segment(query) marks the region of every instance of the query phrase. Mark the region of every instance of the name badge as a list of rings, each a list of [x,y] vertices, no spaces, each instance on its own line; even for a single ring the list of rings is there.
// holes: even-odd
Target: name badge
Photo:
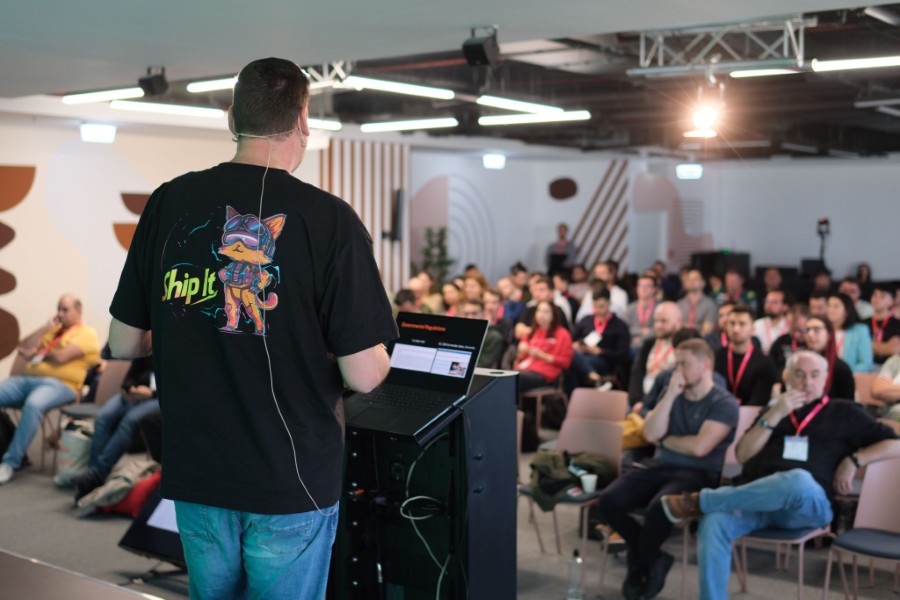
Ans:
[[[645,375],[643,382],[643,390],[645,394],[649,393],[655,383],[656,375]]]
[[[804,436],[785,436],[783,458],[789,460],[801,461],[804,462],[808,460],[808,437]]]
[[[45,355],[43,354],[37,354],[32,357],[29,362],[33,365],[38,365],[44,361]]]
[[[588,346],[595,346],[599,344],[602,339],[602,335],[596,332],[597,331],[593,331],[583,338],[583,343]]]

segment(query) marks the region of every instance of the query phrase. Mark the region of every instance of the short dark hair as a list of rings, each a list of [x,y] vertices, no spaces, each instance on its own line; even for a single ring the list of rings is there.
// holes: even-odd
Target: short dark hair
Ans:
[[[399,306],[407,302],[416,303],[416,298],[415,293],[409,289],[401,289],[395,294],[394,299],[394,305]]]
[[[713,351],[709,344],[703,339],[689,339],[682,342],[676,346],[676,350],[687,351],[699,358],[708,360],[711,364],[715,362],[715,356]]]
[[[534,273],[530,276],[535,278],[531,283],[531,285],[542,283],[552,288],[552,285],[550,281],[544,274],[540,273]]]
[[[691,339],[703,339],[703,337],[697,329],[686,327],[677,331],[672,338],[672,345],[677,348],[681,343]]]
[[[754,312],[749,306],[741,304],[733,305],[730,315],[739,314],[747,314],[750,318],[752,322],[754,319]]]
[[[829,296],[829,292],[822,290],[816,290],[810,293],[810,300],[817,299],[823,299],[827,300]]]
[[[489,287],[484,289],[483,294],[490,294],[495,297],[501,300],[503,299],[502,293],[498,290],[499,289]]]
[[[892,296],[895,294],[897,287],[894,285],[886,281],[882,281],[880,282],[875,282],[873,286],[873,290],[881,291],[889,294]]]
[[[251,62],[242,69],[234,87],[232,112],[235,135],[243,134],[265,136],[292,132],[297,126],[296,121],[309,96],[309,80],[297,65],[288,60],[276,58],[267,58]]]
[[[460,306],[465,305],[474,305],[478,306],[479,311],[484,311],[484,304],[482,300],[474,299],[465,299],[458,303]]]
[[[597,289],[593,290],[592,295],[592,301],[596,301],[602,299],[609,301],[611,298],[610,292],[606,286],[604,286]]]

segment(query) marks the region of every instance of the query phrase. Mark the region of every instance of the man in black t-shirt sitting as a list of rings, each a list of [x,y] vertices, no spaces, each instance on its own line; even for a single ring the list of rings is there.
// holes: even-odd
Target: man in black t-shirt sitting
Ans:
[[[872,335],[873,354],[875,363],[881,365],[894,354],[900,354],[900,319],[893,315],[894,301],[894,291],[890,285],[881,283],[875,284],[871,300],[871,304],[873,308],[873,316],[865,321],[869,328]]]
[[[827,360],[814,352],[802,350],[791,355],[786,368],[787,391],[771,406],[762,412],[737,445],[736,456],[745,465],[741,478],[750,483],[736,487],[728,486],[677,496],[664,496],[662,503],[668,518],[676,522],[687,517],[700,517],[698,552],[701,599],[727,598],[732,545],[734,540],[754,530],[762,528],[794,529],[823,527],[831,523],[834,494],[849,494],[858,468],[873,462],[900,456],[900,442],[889,428],[878,422],[852,401],[828,397],[823,393],[827,376]]]
[[[607,487],[600,496],[598,505],[607,523],[623,537],[628,547],[628,573],[623,585],[623,595],[628,600],[655,597],[663,588],[666,576],[673,563],[673,557],[660,549],[673,528],[659,503],[663,495],[696,490],[717,484],[727,448],[733,439],[739,412],[734,396],[713,384],[713,354],[705,340],[692,339],[681,343],[675,350],[677,364],[666,392],[644,421],[643,434],[648,442],[657,444],[656,457],[641,462]],[[647,510],[642,524],[629,515],[629,511],[643,507]]]
[[[765,406],[769,401],[773,386],[777,378],[774,363],[753,342],[753,313],[750,307],[736,304],[729,314],[726,327],[729,343],[727,347],[719,349],[716,353],[716,370],[728,381],[728,390],[737,398],[739,403],[745,405]]]

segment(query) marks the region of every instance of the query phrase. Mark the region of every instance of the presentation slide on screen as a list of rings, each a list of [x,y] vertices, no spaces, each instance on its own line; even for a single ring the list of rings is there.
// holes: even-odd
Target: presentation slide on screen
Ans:
[[[473,353],[451,350],[439,349],[396,343],[391,358],[391,367],[395,368],[455,377],[465,377]]]
[[[172,500],[162,499],[148,519],[147,524],[152,527],[178,533],[174,503]]]

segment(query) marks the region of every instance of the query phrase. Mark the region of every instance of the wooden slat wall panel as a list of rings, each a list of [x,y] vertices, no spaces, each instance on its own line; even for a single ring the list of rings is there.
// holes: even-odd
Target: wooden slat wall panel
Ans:
[[[410,147],[405,144],[398,144],[336,139],[332,138],[327,149],[320,151],[320,179],[322,188],[344,199],[353,207],[372,236],[375,256],[385,287],[392,292],[402,288],[409,277],[409,260],[410,256],[408,218]],[[393,242],[383,233],[391,229],[395,194],[399,189],[404,193],[401,241]]]
[[[629,183],[628,160],[613,160],[609,164],[584,212],[579,220],[572,239],[580,250],[580,255],[589,270],[595,262],[602,260],[614,259],[621,264],[626,264],[628,254],[627,242],[628,222],[628,201],[626,195]]]

